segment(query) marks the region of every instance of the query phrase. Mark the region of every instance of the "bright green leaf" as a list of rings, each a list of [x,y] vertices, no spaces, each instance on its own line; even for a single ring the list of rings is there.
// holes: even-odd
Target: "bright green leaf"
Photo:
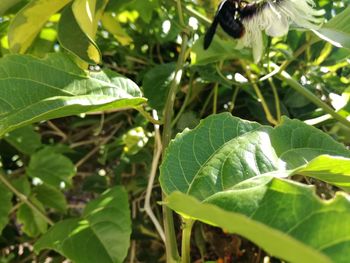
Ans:
[[[45,249],[53,249],[60,253],[74,262],[79,263],[93,263],[97,262],[112,263],[116,263],[123,262],[127,254],[130,242],[131,226],[130,212],[128,202],[127,192],[121,187],[114,187],[103,194],[98,198],[89,203],[85,209],[82,219],[70,219],[59,222],[55,225],[36,242],[35,247],[35,251],[39,251]]]
[[[219,193],[203,203],[187,195],[177,192],[172,193],[165,201],[168,206],[182,215],[196,219],[222,228],[229,232],[241,235],[253,241],[265,250],[273,255],[284,259],[290,262],[332,262],[329,258],[337,262],[347,262],[347,254],[340,252],[349,249],[350,244],[349,240],[350,230],[347,223],[350,218],[350,203],[346,196],[340,194],[330,202],[320,201],[311,188],[292,182],[270,177],[256,177],[245,184],[232,189]]]
[[[115,38],[123,45],[129,45],[133,41],[132,39],[126,32],[122,27],[119,22],[115,17],[113,17],[112,13],[104,13],[101,20],[104,27],[107,30],[111,33],[112,33]]]
[[[73,163],[68,158],[61,154],[56,153],[51,148],[45,148],[37,152],[31,156],[30,162],[26,170],[26,172],[30,177],[35,178],[39,178],[44,182],[55,187],[59,188],[62,182],[69,185],[71,184],[71,179],[75,174],[75,167]]]
[[[71,1],[72,0],[33,0],[28,4],[18,13],[17,13],[10,26],[8,36],[11,51],[19,53],[24,53],[29,47],[41,29],[50,17]]]
[[[306,165],[293,171],[291,175],[298,174],[318,179],[339,187],[340,188],[350,193],[350,158],[337,157],[325,155],[321,155],[311,161]]]
[[[325,133],[300,121],[284,118],[281,124],[274,128],[256,123],[244,121],[234,117],[227,113],[211,116],[204,120],[192,131],[187,130],[175,138],[168,147],[161,169],[160,182],[163,190],[168,196],[175,191],[180,191],[188,195],[195,197],[204,203],[212,203],[230,212],[240,213],[251,217],[260,224],[288,234],[288,237],[305,244],[305,254],[310,252],[311,259],[314,255],[315,263],[326,259],[319,253],[312,254],[309,249],[314,248],[331,257],[343,260],[342,256],[337,256],[344,248],[349,248],[350,244],[344,243],[350,233],[346,231],[345,238],[341,230],[346,226],[335,227],[332,231],[324,226],[324,217],[336,218],[336,208],[330,208],[327,203],[322,203],[316,197],[310,198],[313,194],[305,187],[289,182],[272,178],[291,175],[294,169],[302,167],[308,171],[317,173],[317,166],[319,169],[318,178],[328,180],[331,175],[322,173],[326,168],[319,165],[319,161],[313,164],[312,159],[325,154],[349,157],[350,153],[344,146],[338,143]],[[272,239],[266,239],[264,246],[262,240],[256,236],[245,236],[265,248],[268,252],[293,262],[309,262],[298,253],[294,257],[288,253],[280,253],[280,246],[285,251],[290,250],[290,241],[281,239],[277,249],[271,242],[277,243]],[[345,201],[338,201],[343,203],[345,212],[340,215],[339,221],[346,222],[350,207]],[[300,227],[310,228],[318,225],[311,233],[305,236],[306,229],[296,233],[290,232],[292,228],[299,231],[296,227],[300,222]],[[311,221],[304,224],[314,207],[316,216]],[[340,180],[336,179],[332,183],[342,183],[346,184],[348,180],[345,174]],[[329,162],[327,167],[331,173],[335,174],[334,165]],[[207,219],[195,214],[190,215],[207,223]],[[323,228],[327,230],[322,233],[322,241],[318,237],[318,231]],[[341,173],[350,172],[345,166]],[[309,171],[306,164],[311,161]],[[318,209],[322,209],[322,214],[318,217],[319,213]],[[283,227],[290,223],[290,228]]]
[[[344,47],[350,49],[350,6],[348,6],[344,11],[334,17],[327,23],[322,27],[319,29],[314,31],[319,37],[325,40],[338,47]]]
[[[122,108],[129,108],[137,106],[146,101],[145,100],[136,84],[130,80],[116,73],[110,71],[91,73],[89,74],[82,70],[66,56],[61,54],[51,54],[45,60],[37,59],[31,56],[10,55],[0,59],[0,136],[16,128],[23,126],[27,124],[49,119],[78,114],[91,111],[98,111]]]

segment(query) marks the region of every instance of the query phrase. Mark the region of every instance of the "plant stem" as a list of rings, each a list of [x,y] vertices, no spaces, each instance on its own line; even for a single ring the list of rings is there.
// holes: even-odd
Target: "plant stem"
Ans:
[[[339,114],[333,109],[328,105],[321,100],[315,95],[312,92],[305,88],[290,76],[287,72],[283,71],[278,75],[278,77],[287,83],[294,89],[308,99],[313,103],[324,110],[325,112],[329,114],[335,119],[346,126],[346,127],[350,128],[350,122],[345,118]]]
[[[275,125],[279,124],[278,123],[274,117],[273,117],[267,104],[264,97],[263,96],[257,83],[255,82],[254,81],[252,77],[252,73],[247,65],[243,62],[242,63],[243,69],[245,70],[247,77],[252,85],[255,92],[262,106],[266,116],[266,118],[271,124]]]
[[[217,81],[214,86],[214,90],[213,105],[213,114],[216,114],[217,112],[217,108],[218,92],[218,88],[219,84]]]
[[[177,0],[177,6],[180,23],[184,29],[182,33],[182,39],[181,50],[178,59],[176,67],[175,75],[170,87],[167,99],[165,106],[164,115],[164,121],[162,141],[163,149],[166,149],[171,139],[172,133],[172,125],[173,109],[179,84],[180,84],[182,78],[183,68],[186,58],[186,50],[188,45],[189,37],[185,31],[185,27],[182,10],[181,1]],[[179,256],[177,248],[176,235],[174,227],[173,217],[173,213],[167,206],[163,205],[163,213],[164,227],[166,246],[166,254],[167,262],[176,262],[179,260]],[[165,195],[163,192],[163,202],[165,199]]]
[[[135,108],[138,112],[150,122],[155,125],[160,125],[163,123],[160,121],[155,119],[145,110],[143,110],[145,109],[141,106]]]
[[[181,251],[182,249],[182,256],[181,263],[189,263],[191,262],[190,251],[190,244],[192,228],[195,221],[191,219],[185,218],[183,218],[182,240],[182,246]]]
[[[274,96],[275,102],[276,114],[278,123],[282,122],[281,121],[281,112],[280,101],[278,93],[277,88],[272,78],[269,78],[268,80],[272,89]]]
[[[185,99],[182,105],[180,110],[172,122],[172,127],[174,127],[182,115],[186,108],[192,94],[192,90],[194,79],[194,74],[192,74],[190,78],[189,83],[188,92],[186,94]]]
[[[54,225],[54,222],[49,218],[37,207],[28,199],[28,197],[20,192],[14,187],[12,185],[6,178],[2,171],[0,171],[0,181],[12,192],[24,203],[35,213],[36,213],[41,217],[50,225]]]

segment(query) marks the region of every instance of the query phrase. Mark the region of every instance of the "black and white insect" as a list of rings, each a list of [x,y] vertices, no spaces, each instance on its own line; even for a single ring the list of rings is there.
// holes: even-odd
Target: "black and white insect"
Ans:
[[[237,48],[250,47],[253,49],[253,55],[256,62],[260,60],[263,51],[262,32],[263,30],[268,36],[277,37],[287,34],[290,24],[293,23],[300,27],[311,29],[317,29],[323,19],[319,17],[324,14],[324,10],[313,10],[314,4],[313,0],[276,0],[254,1],[232,0],[225,0],[220,3],[213,21],[206,34],[204,40],[204,49],[209,48],[216,31],[218,24],[229,35],[234,38],[239,40]]]

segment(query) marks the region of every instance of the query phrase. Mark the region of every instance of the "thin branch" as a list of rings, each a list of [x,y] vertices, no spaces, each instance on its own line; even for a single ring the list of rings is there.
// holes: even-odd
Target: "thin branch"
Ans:
[[[102,145],[106,144],[113,138],[115,134],[119,129],[122,125],[122,123],[120,123],[116,125],[116,126],[113,130],[110,135],[102,140],[101,141],[99,145],[98,145],[87,154],[75,164],[76,169],[77,168],[79,167],[89,159],[96,153],[98,152],[101,146]]]
[[[5,175],[1,170],[0,172],[0,181],[12,192],[24,203],[34,212],[38,214],[43,219],[51,226],[54,225],[54,222],[48,217],[34,204],[30,201],[28,197],[20,192],[6,179]]]
[[[151,200],[152,192],[156,175],[160,158],[162,153],[162,150],[161,137],[159,129],[159,125],[155,124],[154,126],[155,136],[155,144],[153,157],[150,175],[149,176],[144,205],[144,209],[147,214],[150,218],[159,234],[164,243],[165,243],[165,234],[163,229],[156,217],[151,207]],[[153,110],[153,117],[156,121],[158,119],[157,114],[155,110]]]
[[[346,126],[346,127],[350,128],[350,122],[345,118],[339,114],[332,108],[327,104],[321,100],[314,94],[312,92],[305,88],[290,76],[287,72],[283,71],[278,75],[280,79],[284,80],[287,84],[309,100],[317,106],[324,110],[325,112],[329,114],[335,119]]]

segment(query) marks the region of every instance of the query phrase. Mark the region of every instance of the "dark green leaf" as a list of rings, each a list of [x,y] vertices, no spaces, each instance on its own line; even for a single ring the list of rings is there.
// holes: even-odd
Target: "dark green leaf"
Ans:
[[[54,186],[58,188],[63,183],[70,185],[72,177],[74,176],[76,171],[73,163],[68,158],[61,154],[56,153],[50,148],[45,148],[37,152],[31,156],[31,159],[26,171],[29,176],[33,178],[39,178],[44,182],[50,185]]]
[[[131,224],[130,213],[126,191],[121,187],[116,187],[107,191],[98,198],[88,204],[81,219],[70,219],[59,222],[55,225],[36,242],[35,249],[37,252],[44,249],[53,249],[60,253],[74,262],[79,263],[93,263],[98,262],[109,263],[116,263],[123,262],[127,254],[129,246],[131,230]]]
[[[175,63],[170,63],[168,64],[164,64],[153,67],[150,71],[147,72],[143,80],[143,90],[146,97],[149,101],[149,105],[154,108],[161,111],[164,107],[170,86],[171,83],[174,78],[175,71],[176,65]]]

